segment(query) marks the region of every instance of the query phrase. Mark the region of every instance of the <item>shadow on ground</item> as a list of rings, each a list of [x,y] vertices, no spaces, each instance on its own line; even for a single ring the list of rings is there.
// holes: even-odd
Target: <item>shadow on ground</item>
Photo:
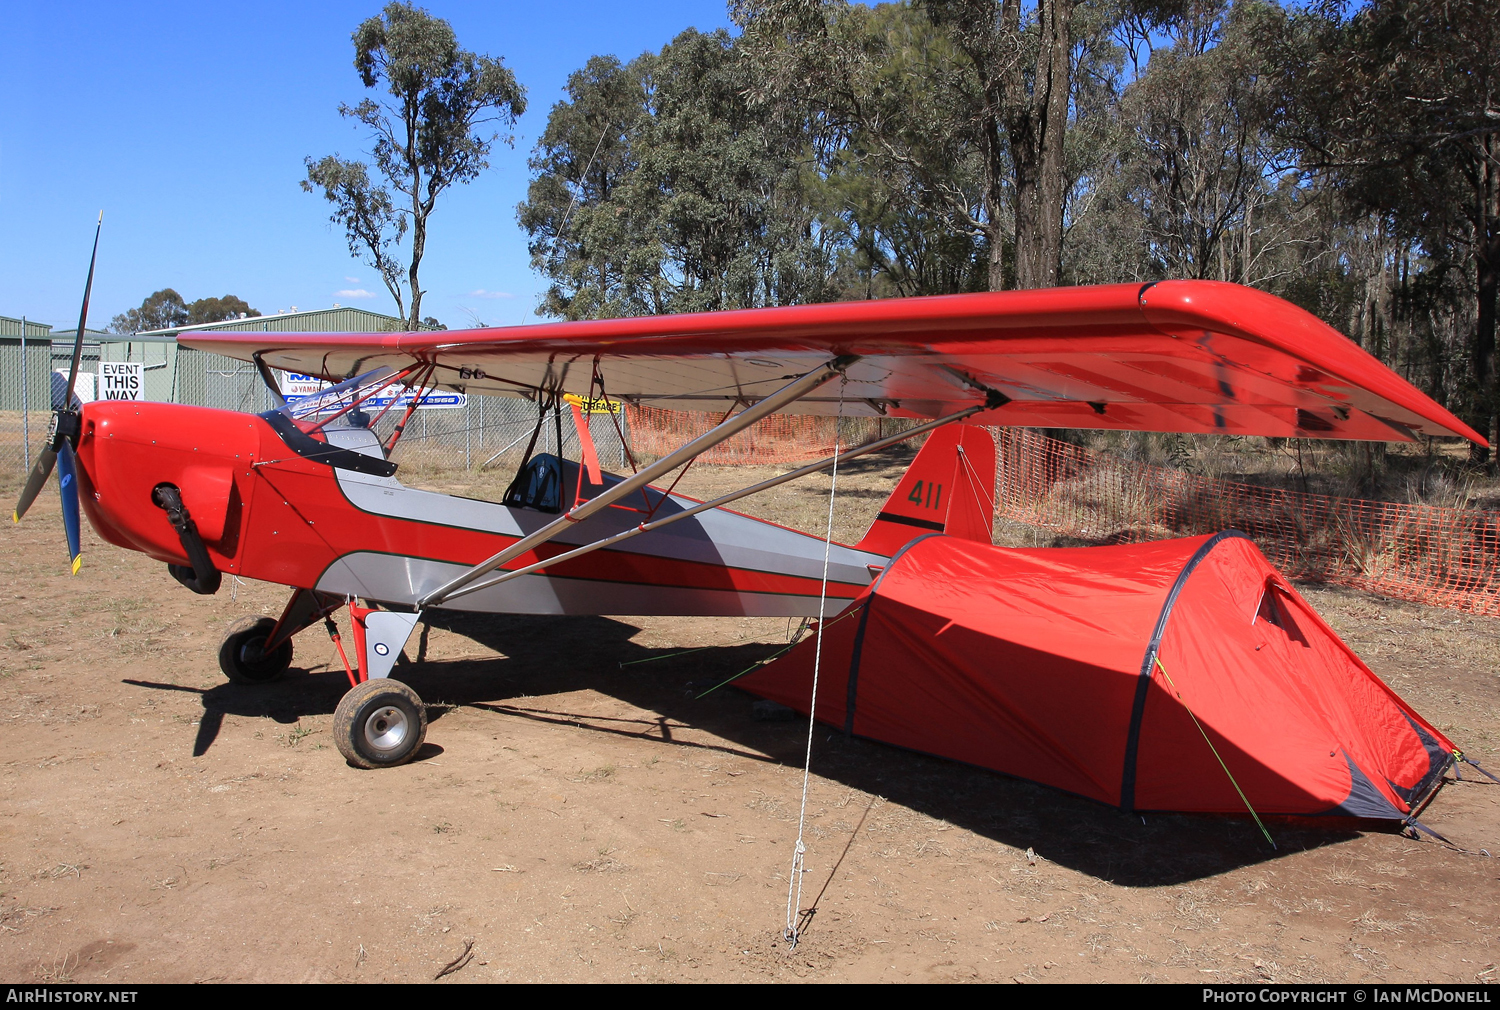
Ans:
[[[492,714],[497,720],[520,719],[660,742],[665,747],[687,747],[800,766],[806,741],[804,722],[758,722],[751,717],[751,697],[730,687],[694,701],[693,696],[777,651],[773,644],[732,645],[687,652],[642,648],[631,641],[640,629],[623,621],[599,617],[538,617],[454,613],[433,615],[431,624],[464,636],[505,657],[491,660],[425,661],[426,626],[422,628],[394,674],[415,688],[429,705],[430,723],[459,705]],[[1279,848],[1273,852],[1249,819],[1180,815],[1133,815],[1052,789],[984,770],[859,739],[820,726],[815,738],[812,766],[818,774],[1024,851],[1028,847],[1051,861],[1122,886],[1152,886],[1180,883],[1352,838],[1355,833],[1274,822],[1269,825]],[[135,680],[125,681],[140,688],[200,693],[204,710],[193,754],[206,754],[227,714],[291,723],[305,715],[331,714],[349,684],[343,672],[311,673],[295,669],[276,684],[258,688],[227,684],[206,690]],[[610,719],[560,710],[547,696],[587,689],[610,695],[655,715],[638,719]],[[690,727],[710,733],[728,744],[683,741],[674,730]]]

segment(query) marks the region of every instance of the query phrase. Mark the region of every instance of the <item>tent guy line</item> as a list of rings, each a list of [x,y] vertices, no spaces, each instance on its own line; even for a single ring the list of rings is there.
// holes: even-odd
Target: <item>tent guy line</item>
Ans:
[[[783,937],[793,950],[797,946],[803,928],[799,920],[803,878],[805,873],[805,830],[813,741],[816,724],[817,689],[821,667],[823,630],[827,615],[827,592],[838,481],[838,464],[842,454],[836,425],[835,453],[832,458],[824,543],[824,553],[814,646],[813,678],[809,693],[807,734],[799,810],[798,829],[793,852]],[[841,392],[847,385],[846,377],[841,384]]]

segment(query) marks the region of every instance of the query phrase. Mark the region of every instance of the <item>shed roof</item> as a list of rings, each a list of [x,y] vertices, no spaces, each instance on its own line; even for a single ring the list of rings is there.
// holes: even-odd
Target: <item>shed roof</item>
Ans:
[[[0,336],[18,337],[22,335],[23,319],[0,315]],[[30,319],[24,319],[24,335],[29,338],[34,337],[42,338],[48,336],[52,328],[50,325],[37,322]]]
[[[282,313],[231,319],[210,323],[145,331],[131,335],[120,335],[118,339],[149,340],[153,339],[174,340],[180,334],[219,330],[229,330],[237,332],[347,332],[355,333],[400,332],[406,328],[402,318],[355,307],[339,306],[333,308]]]

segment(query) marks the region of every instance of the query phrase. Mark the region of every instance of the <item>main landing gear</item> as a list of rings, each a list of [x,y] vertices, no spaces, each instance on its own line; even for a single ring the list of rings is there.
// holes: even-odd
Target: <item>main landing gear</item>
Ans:
[[[352,766],[368,769],[399,765],[411,759],[424,740],[427,727],[425,707],[415,691],[403,683],[386,678],[363,681],[351,688],[341,699],[334,713],[334,738],[339,751]]]
[[[337,748],[351,766],[367,769],[397,766],[412,759],[424,742],[427,725],[425,706],[412,687],[386,677],[416,618],[350,605],[357,665],[351,665],[340,635],[330,615],[345,603],[341,598],[306,590],[296,590],[279,620],[264,617],[243,619],[232,625],[219,650],[220,669],[236,684],[259,685],[275,681],[289,666],[293,655],[292,636],[322,619],[344,665],[351,685],[335,708],[333,733]]]

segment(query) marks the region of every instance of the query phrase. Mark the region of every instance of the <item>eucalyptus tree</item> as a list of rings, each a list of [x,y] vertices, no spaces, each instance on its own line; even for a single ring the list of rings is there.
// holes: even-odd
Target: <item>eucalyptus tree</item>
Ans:
[[[927,0],[924,4],[935,24],[945,28],[970,65],[979,86],[967,113],[977,128],[986,167],[986,205],[1001,207],[1008,188],[1014,229],[1014,283],[1021,288],[1055,286],[1059,281],[1067,190],[1066,149],[1072,95],[1076,0],[1035,0],[1034,5],[1012,0]],[[991,256],[991,288],[1004,284],[999,262]]]
[[[847,240],[845,269],[864,293],[924,294],[970,287],[969,261],[977,252],[984,256],[984,287],[1006,287],[1005,250],[1013,248],[1010,231],[1011,209],[996,183],[1007,174],[1008,153],[1002,146],[986,145],[982,123],[971,114],[982,90],[968,58],[926,13],[905,2],[870,8],[837,0],[735,0],[730,10],[742,29],[740,44],[754,66],[752,100],[778,117],[806,124],[818,175],[846,202],[831,206],[830,226]]]
[[[689,29],[662,49],[622,65],[610,57],[596,57],[569,79],[566,99],[555,106],[531,160],[533,176],[526,201],[518,207],[518,220],[529,233],[533,265],[551,281],[538,312],[572,318],[709,310],[816,301],[826,297],[833,268],[827,233],[815,217],[816,198],[808,193],[806,135],[748,102],[747,63],[727,32],[701,33]]]
[[[784,106],[783,115],[803,116],[817,138],[820,220],[838,239],[844,295],[869,297],[941,294],[990,288],[990,263],[1001,263],[1010,244],[1007,207],[986,202],[987,166],[970,124],[954,119],[950,110],[970,104],[977,84],[971,69],[946,34],[908,4],[887,4],[872,9],[857,5],[831,7],[822,42],[817,92],[787,95],[777,84],[786,74],[774,57],[759,72],[764,90]]]
[[[648,64],[649,116],[642,121],[638,142],[640,168],[630,194],[654,212],[652,233],[663,253],[658,289],[672,312],[818,301],[828,265],[808,203],[801,192],[804,139],[795,125],[779,121],[746,101],[748,64],[726,31],[705,34],[689,31],[679,36]]]
[[[422,323],[419,269],[425,254],[429,220],[439,196],[453,185],[469,182],[486,169],[493,143],[512,139],[488,127],[493,123],[509,129],[525,109],[525,92],[502,60],[461,49],[450,23],[406,2],[391,2],[376,16],[364,20],[353,34],[354,64],[365,89],[384,89],[382,98],[366,97],[355,105],[340,104],[339,114],[367,128],[373,141],[369,164],[334,155],[305,159],[307,177],[301,184],[305,192],[320,192],[333,206],[331,220],[344,227],[350,252],[376,268],[410,330]],[[409,236],[411,245],[403,253],[402,242]]]
[[[1370,0],[1346,14],[1341,4],[1326,4],[1293,17],[1279,41],[1285,103],[1282,127],[1301,149],[1305,170],[1337,190],[1349,211],[1375,216],[1395,241],[1390,245],[1425,267],[1414,291],[1433,295],[1444,291],[1464,308],[1462,351],[1468,362],[1459,389],[1468,421],[1481,431],[1491,432],[1497,410],[1496,367],[1497,296],[1500,292],[1500,19],[1483,0]]]
[[[140,306],[126,311],[113,317],[109,328],[116,333],[127,334],[179,327],[186,324],[189,318],[187,303],[175,289],[165,288],[154,292],[146,297]]]
[[[1274,4],[1257,0],[1188,0],[1171,16],[1152,19],[1157,41],[1142,72],[1124,88],[1117,111],[1122,128],[1118,150],[1119,180],[1141,217],[1142,241],[1161,276],[1227,280],[1266,285],[1274,279],[1274,225],[1284,216],[1265,205],[1297,195],[1277,185],[1293,166],[1294,154],[1280,145],[1270,128],[1269,112],[1277,97],[1269,92],[1264,39],[1279,32],[1282,13]],[[1257,233],[1257,208],[1265,220]]]
[[[624,65],[614,56],[595,56],[567,78],[566,99],[555,104],[528,164],[532,173],[527,199],[517,208],[519,224],[528,232],[532,266],[551,281],[537,310],[542,315],[573,319],[614,317],[641,314],[649,302],[648,291],[660,254],[651,238],[640,229],[648,209],[617,198],[639,163],[633,145],[640,119],[647,115],[643,60]]]
[[[254,309],[243,299],[230,294],[219,297],[209,297],[197,299],[187,305],[188,325],[203,324],[248,317],[259,316],[260,312]]]
[[[188,302],[173,288],[165,288],[157,291],[146,297],[140,306],[113,317],[109,328],[116,333],[127,334],[221,321],[261,315],[240,297],[229,294],[219,297],[207,297]]]

